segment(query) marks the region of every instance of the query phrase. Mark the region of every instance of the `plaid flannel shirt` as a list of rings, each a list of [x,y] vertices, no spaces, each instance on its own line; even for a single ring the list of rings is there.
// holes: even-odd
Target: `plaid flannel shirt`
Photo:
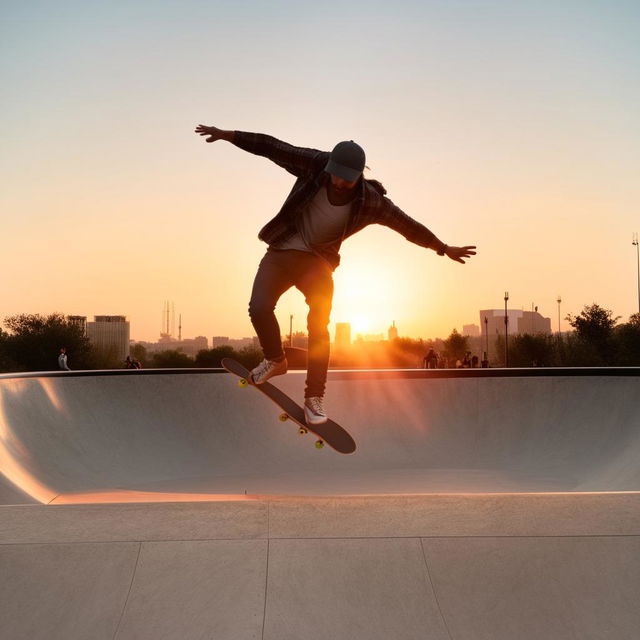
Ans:
[[[328,178],[324,170],[330,156],[329,152],[294,146],[264,134],[235,131],[233,144],[246,151],[269,159],[286,170],[297,178],[289,195],[277,215],[261,229],[258,238],[270,245],[277,245],[293,236],[297,231],[297,222],[302,212]],[[445,246],[430,230],[407,215],[388,198],[384,196],[364,178],[357,187],[358,192],[353,202],[350,216],[341,238],[329,246],[312,247],[313,251],[328,261],[334,270],[340,262],[339,249],[343,240],[371,224],[379,224],[389,227],[417,245],[437,250]]]

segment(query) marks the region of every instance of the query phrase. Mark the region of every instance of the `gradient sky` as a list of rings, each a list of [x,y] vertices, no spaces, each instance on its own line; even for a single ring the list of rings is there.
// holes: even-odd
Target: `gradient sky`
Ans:
[[[2,232],[0,318],[18,313],[124,314],[132,321],[132,339],[155,340],[160,333],[163,302],[171,299],[182,316],[183,336],[254,335],[246,313],[252,280],[265,247],[257,238],[258,230],[276,213],[293,183],[292,177],[277,166],[225,143],[207,144],[192,132],[197,123],[268,133],[294,144],[330,150],[339,139],[355,139],[367,150],[368,175],[384,182],[391,200],[449,244],[478,244],[478,255],[463,266],[414,245],[384,227],[370,227],[343,244],[342,265],[336,272],[333,321],[352,321],[360,331],[384,332],[394,319],[402,336],[446,337],[453,327],[479,322],[478,309],[503,306],[504,290],[510,292],[510,307],[529,309],[535,303],[557,329],[557,295],[562,294],[562,317],[596,301],[625,319],[638,310],[636,255],[631,233],[640,229],[640,3],[634,1],[438,1],[352,2],[174,0],[89,2],[68,0],[19,2],[1,0],[0,5],[0,228]],[[277,311],[284,332],[291,312],[296,330],[304,329],[306,305],[295,289],[284,296]]]

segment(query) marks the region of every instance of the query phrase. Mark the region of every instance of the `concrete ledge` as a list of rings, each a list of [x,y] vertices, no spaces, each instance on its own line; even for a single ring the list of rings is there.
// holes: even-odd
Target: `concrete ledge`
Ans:
[[[528,536],[640,536],[640,492],[591,494],[520,494],[320,497],[316,498],[250,498],[243,500],[188,503],[168,503],[49,506],[37,505],[0,506],[0,544],[72,542],[92,542],[282,538],[429,537]]]
[[[252,539],[266,537],[268,529],[268,506],[266,502],[257,500],[226,502],[196,503],[113,504],[99,505],[51,506],[36,505],[0,506],[0,544],[33,543],[141,541],[172,540]]]

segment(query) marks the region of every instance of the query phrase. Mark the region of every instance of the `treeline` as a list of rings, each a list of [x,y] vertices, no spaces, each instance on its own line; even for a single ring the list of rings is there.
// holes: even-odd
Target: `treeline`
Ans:
[[[46,316],[35,314],[23,314],[5,318],[3,323],[4,329],[0,329],[0,372],[52,371],[58,369],[58,358],[61,348],[65,346],[68,356],[68,364],[72,370],[113,369],[124,368],[125,364],[113,350],[102,350],[95,347],[84,334],[83,329],[62,314],[57,313]],[[199,352],[195,358],[173,349],[149,354],[141,344],[131,348],[131,356],[139,361],[143,368],[166,368],[219,367],[222,357],[233,357],[252,369],[263,357],[259,349],[251,347],[236,351],[229,345]]]
[[[573,330],[562,335],[530,334],[510,335],[506,347],[504,334],[489,340],[488,353],[490,366],[504,366],[508,350],[508,365],[514,367],[640,366],[640,314],[633,314],[626,323],[619,323],[620,317],[614,317],[611,311],[592,303],[576,316],[566,316]],[[91,344],[81,328],[59,313],[46,316],[25,314],[6,318],[0,331],[0,372],[50,371],[58,369],[58,357],[61,346],[66,348],[71,369],[112,369],[126,366],[115,353],[100,351]],[[453,330],[447,339],[425,340],[398,338],[390,342],[368,342],[356,341],[347,349],[332,349],[330,366],[334,368],[420,368],[430,347],[437,352],[445,366],[454,367],[469,351],[481,361],[487,348],[486,337],[468,338]],[[223,357],[236,358],[249,369],[255,367],[262,358],[261,350],[253,346],[237,351],[228,345],[200,351],[194,358],[175,350],[150,353],[140,344],[131,348],[131,356],[139,361],[144,368],[197,368],[219,367]],[[304,352],[291,349],[290,360],[292,368],[305,367]]]
[[[522,335],[509,337],[507,346],[509,366],[529,367],[534,365],[555,367],[610,366],[640,366],[640,313],[633,314],[626,323],[618,323],[620,317],[614,317],[612,312],[595,304],[584,307],[583,311],[577,316],[570,315],[566,317],[574,331],[559,336],[539,335]],[[504,359],[505,339],[500,335],[495,342],[496,359],[501,363]]]

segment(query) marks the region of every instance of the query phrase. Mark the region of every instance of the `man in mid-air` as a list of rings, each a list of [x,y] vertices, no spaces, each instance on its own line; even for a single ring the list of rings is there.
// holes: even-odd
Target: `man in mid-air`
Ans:
[[[268,158],[297,178],[292,190],[278,213],[259,233],[259,238],[268,244],[268,249],[258,268],[249,305],[249,313],[265,358],[252,372],[253,383],[260,384],[272,377],[287,373],[287,363],[282,344],[280,329],[274,312],[277,302],[284,292],[294,286],[302,292],[309,307],[307,322],[309,345],[304,407],[307,424],[316,425],[328,421],[323,402],[329,361],[330,343],[328,328],[333,294],[333,272],[340,262],[339,250],[343,241],[370,224],[384,225],[403,235],[407,240],[461,263],[475,253],[475,246],[448,246],[422,224],[412,219],[385,196],[387,190],[377,181],[364,178],[365,151],[353,141],[339,142],[330,153],[313,149],[293,146],[268,135],[226,130],[200,124],[194,130],[210,143],[223,139],[248,152]]]

